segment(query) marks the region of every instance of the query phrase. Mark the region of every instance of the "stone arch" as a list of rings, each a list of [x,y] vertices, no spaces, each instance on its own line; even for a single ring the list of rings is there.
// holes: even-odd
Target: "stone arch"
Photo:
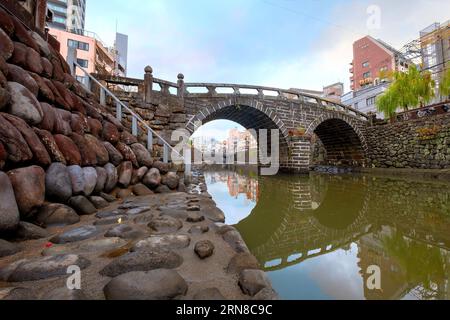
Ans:
[[[333,164],[353,164],[357,163],[360,167],[364,165],[367,158],[367,143],[364,135],[361,129],[361,124],[353,118],[347,115],[336,112],[326,112],[318,117],[312,122],[307,130],[308,135],[316,134],[323,144],[328,154],[327,161]]]
[[[197,113],[188,123],[187,128],[192,134],[195,129],[195,123],[199,121],[203,124],[218,119],[227,119],[239,123],[247,129],[280,129],[280,138],[284,138],[281,140],[287,144],[289,140],[288,133],[288,129],[282,120],[278,116],[274,110],[266,106],[260,101],[253,99],[229,98],[231,99],[222,100],[216,103],[199,108]],[[265,122],[253,127],[252,123],[255,123],[255,120]],[[272,124],[266,128],[265,128],[260,125],[269,124],[269,119]],[[259,116],[259,119],[255,119],[255,115]],[[261,115],[266,118],[262,120]],[[234,108],[237,110],[232,110],[229,108]]]

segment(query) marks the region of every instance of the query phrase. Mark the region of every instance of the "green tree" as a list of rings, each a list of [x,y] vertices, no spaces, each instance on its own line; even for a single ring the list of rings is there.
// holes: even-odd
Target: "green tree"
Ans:
[[[447,63],[445,72],[444,73],[443,77],[439,86],[440,93],[442,97],[444,97],[449,98],[450,94],[450,63]]]
[[[422,106],[430,101],[434,95],[434,83],[429,72],[420,72],[416,66],[410,66],[407,72],[403,72],[397,71],[393,72],[391,77],[392,83],[383,95],[379,96],[376,103],[378,112],[383,112],[386,118],[390,118],[394,115],[398,108],[401,108],[405,111],[412,107]]]

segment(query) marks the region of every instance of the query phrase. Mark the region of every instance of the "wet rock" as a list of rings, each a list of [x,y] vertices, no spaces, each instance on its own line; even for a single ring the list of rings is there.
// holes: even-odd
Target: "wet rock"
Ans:
[[[139,165],[136,158],[136,155],[135,155],[130,147],[123,143],[119,142],[116,146],[117,150],[122,154],[124,160],[127,161],[131,161],[134,167],[139,167]]]
[[[152,221],[155,218],[159,216],[159,214],[155,212],[149,212],[151,213],[146,213],[137,217],[134,219],[134,223],[142,225],[148,225],[148,223]]]
[[[0,240],[0,258],[13,255],[21,251],[20,246],[16,244],[8,242],[8,241],[1,239]]]
[[[95,169],[97,173],[97,182],[95,187],[94,192],[98,194],[100,193],[104,190],[107,178],[108,178],[108,175],[106,171],[107,170],[102,167],[96,167]]]
[[[198,235],[206,233],[209,231],[209,227],[207,226],[194,226],[190,228],[188,232],[195,235]]]
[[[77,255],[69,254],[67,255],[60,255],[36,258],[17,261],[2,269],[0,269],[0,279],[9,282],[16,282],[33,281],[67,275],[67,269],[69,266],[76,265],[81,269],[85,269],[90,264],[89,260]]]
[[[235,255],[234,255],[232,259],[230,261],[227,267],[227,272],[229,273],[233,273],[238,274],[242,271],[248,269],[259,269],[260,267],[259,263],[255,257],[252,254],[248,253],[239,253]]]
[[[140,207],[129,209],[127,212],[127,214],[131,216],[140,214],[150,210],[151,208],[148,206],[142,206],[144,207]]]
[[[166,300],[173,299],[186,294],[188,287],[186,281],[175,271],[162,269],[158,269],[147,272],[132,272],[124,274],[113,279],[105,286],[104,293],[107,300]]]
[[[48,131],[44,130],[40,130],[36,128],[32,128],[38,136],[45,147],[53,162],[59,162],[65,165],[66,163],[64,156],[59,149],[54,139],[52,134]]]
[[[86,197],[82,196],[75,196],[71,198],[70,198],[68,202],[69,205],[80,215],[89,215],[94,213],[97,211],[95,207]]]
[[[168,172],[162,179],[162,183],[170,188],[170,189],[175,190],[178,186],[179,182],[179,178],[177,174],[174,172]]]
[[[54,139],[59,149],[64,156],[65,160],[68,165],[81,165],[81,155],[78,149],[78,148],[72,140],[68,137],[64,135],[59,134],[55,134],[57,135],[54,135]]]
[[[166,269],[171,269],[179,267],[183,261],[182,257],[172,251],[160,250],[155,250],[147,251],[144,250],[140,251],[128,253],[114,260],[99,272],[102,276],[115,277],[121,274],[136,271],[146,271],[163,268]]]
[[[197,213],[193,212],[192,212],[188,214],[186,221],[192,223],[196,223],[201,222],[205,220],[205,217]]]
[[[43,112],[39,103],[35,96],[27,88],[20,84],[16,82],[8,82],[8,89],[11,95],[11,100],[9,112],[10,113],[20,118],[33,125],[38,125],[42,121],[43,117]]]
[[[265,300],[279,300],[279,297],[277,293],[271,288],[263,288],[262,290],[258,292],[255,296],[253,296],[252,300],[262,301]]]
[[[114,210],[110,211],[104,211],[98,212],[95,216],[100,219],[115,217],[117,217],[125,214],[124,211],[125,210]]]
[[[118,181],[120,185],[126,188],[128,187],[131,181],[132,174],[133,170],[133,166],[131,162],[129,161],[124,161],[118,168],[118,173],[119,179]]]
[[[79,222],[80,218],[78,214],[71,208],[65,205],[61,204],[55,204],[51,203],[45,205],[40,208],[35,218],[37,223],[46,227],[53,226],[62,226],[71,225]]]
[[[25,121],[17,117],[7,114],[2,115],[19,131],[24,139],[27,143],[34,156],[35,161],[43,167],[47,167],[51,163],[51,159],[47,151],[45,146],[44,146],[39,138],[31,127],[27,125]]]
[[[45,172],[41,167],[35,166],[22,168],[9,171],[8,176],[13,187],[16,201],[22,218],[28,218],[33,215],[33,210],[43,205],[45,198]]]
[[[97,182],[97,172],[95,168],[91,167],[85,167],[81,170],[83,170],[84,188],[83,193],[86,197],[92,194],[96,186]]]
[[[271,288],[271,284],[269,279],[266,274],[266,273],[260,270],[256,270],[244,270],[240,273],[239,278],[239,284],[244,294],[254,296],[258,293],[265,288]]]
[[[83,170],[79,165],[68,166],[67,169],[68,173],[71,181],[72,191],[74,195],[78,195],[83,193],[85,185],[84,179]]]
[[[120,138],[120,135],[118,130],[116,126],[111,123],[107,121],[106,120],[103,124],[102,136],[104,140],[109,142],[113,144],[114,145],[118,143]]]
[[[201,214],[203,215],[210,220],[214,222],[225,222],[225,216],[223,212],[214,204],[209,205],[203,204],[202,203]]]
[[[94,150],[95,150],[97,158],[97,164],[101,166],[101,165],[105,165],[108,163],[109,159],[109,154],[105,147],[96,137],[92,135],[86,134],[85,137],[87,144]]]
[[[231,230],[227,232],[222,236],[225,241],[238,253],[249,253],[249,251],[246,245],[238,231],[234,230]]]
[[[203,289],[196,293],[193,298],[195,300],[205,300],[203,301],[210,300],[214,300],[219,301],[226,300],[226,299],[217,288],[205,288],[207,289]]]
[[[8,155],[8,159],[13,162],[24,162],[28,161],[32,159],[33,155],[28,145],[24,139],[19,131],[0,113],[0,140],[5,148]]]
[[[153,160],[149,152],[143,145],[139,143],[131,144],[131,148],[133,152],[136,157],[138,164],[141,166],[151,167],[152,163],[153,165]]]
[[[28,89],[31,94],[35,97],[37,97],[39,92],[39,85],[37,84],[35,79],[26,71],[20,67],[16,65],[12,64],[8,64],[8,73],[7,80],[14,83],[18,83]]]
[[[134,239],[140,237],[143,233],[139,231],[134,229],[130,226],[125,224],[118,224],[110,229],[105,233],[105,237],[118,237],[124,239]]]
[[[123,159],[123,157],[122,155],[111,143],[107,142],[103,142],[104,145],[109,155],[109,159],[113,165],[118,166],[122,163]]]
[[[79,247],[80,250],[90,252],[95,252],[112,250],[123,246],[127,244],[127,241],[124,240],[119,238],[105,238],[107,239],[92,240],[81,244]]]
[[[168,173],[170,168],[168,163],[166,163],[159,161],[155,161],[152,166],[157,169],[158,169],[161,174],[165,174]]]
[[[160,185],[161,181],[161,176],[159,170],[155,168],[152,168],[147,172],[142,181],[146,186],[152,189],[154,189],[158,187]]]
[[[20,216],[19,209],[16,202],[14,194],[14,190],[10,181],[7,175],[0,171],[0,221],[0,234],[13,231],[16,229],[19,224]]]
[[[21,221],[19,224],[18,228],[15,235],[15,239],[20,240],[18,241],[34,240],[38,239],[47,238],[50,234],[44,229],[33,224]]]
[[[104,168],[105,168],[107,175],[107,177],[104,189],[105,192],[111,192],[115,187],[117,183],[118,179],[117,170],[116,168],[113,164],[109,163],[107,164],[106,164]]]
[[[123,215],[117,215],[111,218],[107,218],[96,221],[94,223],[95,226],[105,226],[109,225],[118,224],[120,219],[121,222],[125,222],[128,221],[128,217]]]
[[[214,251],[214,246],[212,242],[208,240],[203,240],[196,243],[194,249],[195,252],[200,259],[205,259],[213,255]]]
[[[171,193],[172,191],[165,185],[161,185],[157,187],[157,188],[153,191],[158,194],[158,193],[160,194]]]
[[[109,202],[108,202],[104,199],[102,197],[96,196],[93,196],[89,197],[90,202],[98,209],[102,209],[105,208],[109,206]]]
[[[163,217],[158,217],[152,220],[148,225],[148,227],[158,233],[172,233],[177,231],[182,228],[183,225],[181,221],[178,219],[167,216],[161,216]]]
[[[71,140],[74,142],[78,149],[80,153],[81,157],[81,165],[84,166],[95,166],[97,163],[97,158],[95,150],[91,149],[91,145],[87,144],[85,139],[83,136],[76,133],[72,133],[70,136]]]
[[[53,199],[62,202],[66,202],[72,195],[72,186],[70,177],[66,166],[60,163],[52,163],[46,173],[45,180],[46,195],[49,199]]]
[[[54,237],[50,240],[53,243],[58,244],[62,244],[76,242],[88,239],[100,234],[101,231],[96,227],[91,225],[87,225],[82,227],[76,228],[63,233]]]
[[[116,201],[116,197],[112,195],[101,192],[99,195],[104,199],[109,202],[111,203],[112,202]]]
[[[148,238],[140,241],[133,246],[132,251],[146,250],[153,249],[165,249],[169,250],[182,249],[188,247],[190,243],[190,237],[186,235],[169,234],[167,235],[155,236],[151,236]]]
[[[145,185],[141,184],[137,184],[132,187],[133,194],[134,194],[137,196],[143,196],[153,194],[153,192],[148,188]]]
[[[74,290],[68,289],[65,285],[64,287],[58,288],[55,289],[48,293],[42,297],[42,300],[53,301],[55,300],[60,301],[68,301],[87,300],[86,296],[82,290]]]

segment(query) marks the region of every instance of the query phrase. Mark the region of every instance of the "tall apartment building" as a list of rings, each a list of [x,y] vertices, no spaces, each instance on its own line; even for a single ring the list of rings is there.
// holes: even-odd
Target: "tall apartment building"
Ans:
[[[370,36],[366,36],[353,43],[353,59],[350,70],[351,75],[350,80],[351,90],[356,91],[370,86],[377,85],[385,80],[382,75],[390,71],[405,71],[408,69],[410,62],[397,50],[383,41],[375,39]]]
[[[436,83],[436,93],[439,89],[439,84],[444,72],[450,63],[450,20],[442,23],[437,22],[420,31],[420,41],[423,64],[423,69],[431,72],[432,76]]]
[[[84,30],[85,26],[85,22],[86,0],[47,0],[47,8],[53,12],[53,21],[49,23],[49,27],[64,30],[70,30],[71,32],[80,33]]]

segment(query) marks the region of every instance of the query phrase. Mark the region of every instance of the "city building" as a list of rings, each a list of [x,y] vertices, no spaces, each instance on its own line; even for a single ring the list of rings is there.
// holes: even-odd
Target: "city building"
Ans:
[[[72,32],[82,34],[85,26],[86,0],[47,0],[47,8],[53,12],[53,18],[51,22],[49,22],[49,27],[58,29],[63,30],[68,30]]]
[[[291,88],[288,90],[293,91],[302,94],[317,96],[323,98],[339,103],[341,102],[341,98],[340,98],[344,91],[344,87],[343,83],[339,82],[330,85],[324,86],[322,91],[315,90],[311,90],[295,88]]]
[[[48,32],[60,42],[60,52],[63,57],[67,58],[69,53],[69,48],[76,48],[76,59],[78,64],[90,73],[114,75],[119,76],[126,76],[127,47],[128,45],[126,35],[120,35],[119,37],[122,52],[124,52],[125,56],[120,55],[118,50],[114,47],[107,47],[95,33],[84,30],[78,33],[70,32],[60,29],[51,28]],[[84,73],[78,69],[76,75],[77,80],[85,84],[87,79]]]
[[[439,83],[450,61],[450,20],[442,23],[437,22],[420,31],[420,42],[423,65],[423,70],[427,70],[431,72],[433,79],[436,83],[436,92],[439,92]]]
[[[390,71],[406,71],[410,64],[409,60],[404,57],[402,53],[383,41],[370,36],[366,36],[353,43],[353,60],[351,64],[350,73],[351,73],[350,82],[351,90],[356,91],[370,86],[377,85],[387,80],[385,78]]]
[[[388,88],[390,84],[389,82],[382,82],[377,85],[371,86],[366,87],[357,91],[351,91],[341,96],[341,103],[348,106],[365,113],[376,113],[378,118],[383,118],[384,114],[377,111],[376,106],[376,101],[377,97],[384,93]]]

